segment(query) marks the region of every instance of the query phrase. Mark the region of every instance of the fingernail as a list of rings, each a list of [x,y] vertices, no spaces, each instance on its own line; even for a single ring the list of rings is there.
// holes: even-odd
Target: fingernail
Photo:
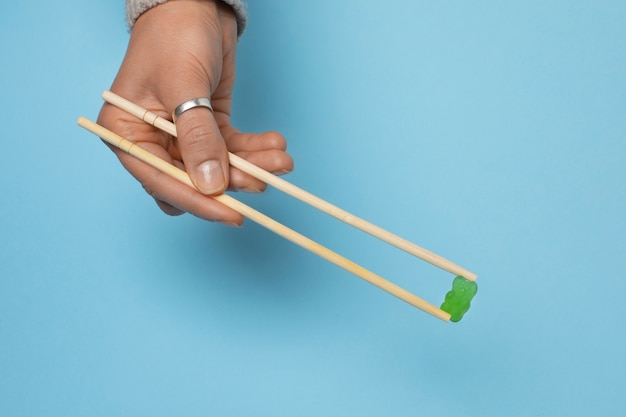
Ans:
[[[293,172],[290,170],[280,170],[272,172],[275,175],[279,176]]]
[[[224,221],[220,221],[221,224],[232,227],[240,228],[243,226],[239,224],[238,223],[225,221]]]
[[[201,192],[205,194],[213,194],[223,189],[225,182],[221,165],[218,160],[209,160],[196,167],[195,172],[195,179],[196,185]]]
[[[234,190],[238,192],[257,193],[261,193],[265,190],[261,190],[261,189],[244,186],[240,187],[238,187]]]

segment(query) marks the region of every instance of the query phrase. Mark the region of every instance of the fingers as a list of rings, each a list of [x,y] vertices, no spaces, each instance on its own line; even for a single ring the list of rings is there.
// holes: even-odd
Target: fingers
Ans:
[[[253,164],[263,169],[276,175],[283,175],[293,170],[293,160],[288,154],[280,150],[265,150],[256,152],[241,152],[236,155],[247,160]],[[264,191],[266,187],[265,183],[231,166],[230,171],[230,190],[252,192],[256,193]]]
[[[276,132],[267,132],[258,134],[250,133],[242,133],[230,125],[225,125],[221,130],[227,144],[229,151],[259,167],[266,171],[271,172],[277,175],[282,175],[292,171],[294,167],[293,159],[286,151],[287,143],[284,137],[280,134]],[[259,180],[233,167],[230,167],[230,180],[229,189],[237,191],[256,192],[261,192],[265,190],[266,184]]]
[[[287,143],[284,137],[279,132],[266,132],[258,134],[252,133],[242,133],[231,126],[226,126],[221,129],[223,137],[225,138],[229,151],[235,153],[245,151],[259,151],[273,149],[285,151],[287,148]]]

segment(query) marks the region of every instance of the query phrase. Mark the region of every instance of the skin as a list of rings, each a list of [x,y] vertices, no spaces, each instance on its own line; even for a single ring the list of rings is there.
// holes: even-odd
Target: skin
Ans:
[[[142,185],[164,212],[170,215],[178,215],[187,212],[204,219],[238,227],[244,222],[241,215],[208,196],[223,193],[226,189],[261,193],[265,188],[265,184],[228,165],[228,150],[268,171],[283,174],[293,170],[293,161],[286,151],[286,140],[277,132],[253,133],[242,133],[231,125],[232,92],[235,79],[235,61],[237,37],[236,19],[231,9],[220,2],[211,0],[171,0],[147,11],[138,18],[133,28],[126,55],[110,90],[169,120],[175,107],[187,100],[199,97],[210,97],[214,112],[201,107],[186,111],[176,121],[178,139],[160,131],[109,104],[103,105],[98,120],[100,124],[186,171],[200,191],[185,186],[119,150],[113,149],[123,165]]]

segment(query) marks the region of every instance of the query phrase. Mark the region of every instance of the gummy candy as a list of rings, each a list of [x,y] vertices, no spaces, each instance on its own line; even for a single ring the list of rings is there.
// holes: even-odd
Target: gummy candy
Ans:
[[[477,286],[476,282],[470,281],[461,276],[457,276],[453,282],[452,290],[446,294],[445,300],[440,308],[451,315],[450,321],[455,322],[460,321],[464,314],[469,310],[472,298],[474,297],[477,292]]]

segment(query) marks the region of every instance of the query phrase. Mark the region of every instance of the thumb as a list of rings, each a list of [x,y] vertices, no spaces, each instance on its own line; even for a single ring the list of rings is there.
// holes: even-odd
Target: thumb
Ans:
[[[229,170],[228,153],[226,146],[214,117],[212,110],[206,107],[195,107],[185,111],[176,118],[176,124],[179,147],[186,170],[196,187],[203,193],[209,195],[223,193],[227,187]]]

